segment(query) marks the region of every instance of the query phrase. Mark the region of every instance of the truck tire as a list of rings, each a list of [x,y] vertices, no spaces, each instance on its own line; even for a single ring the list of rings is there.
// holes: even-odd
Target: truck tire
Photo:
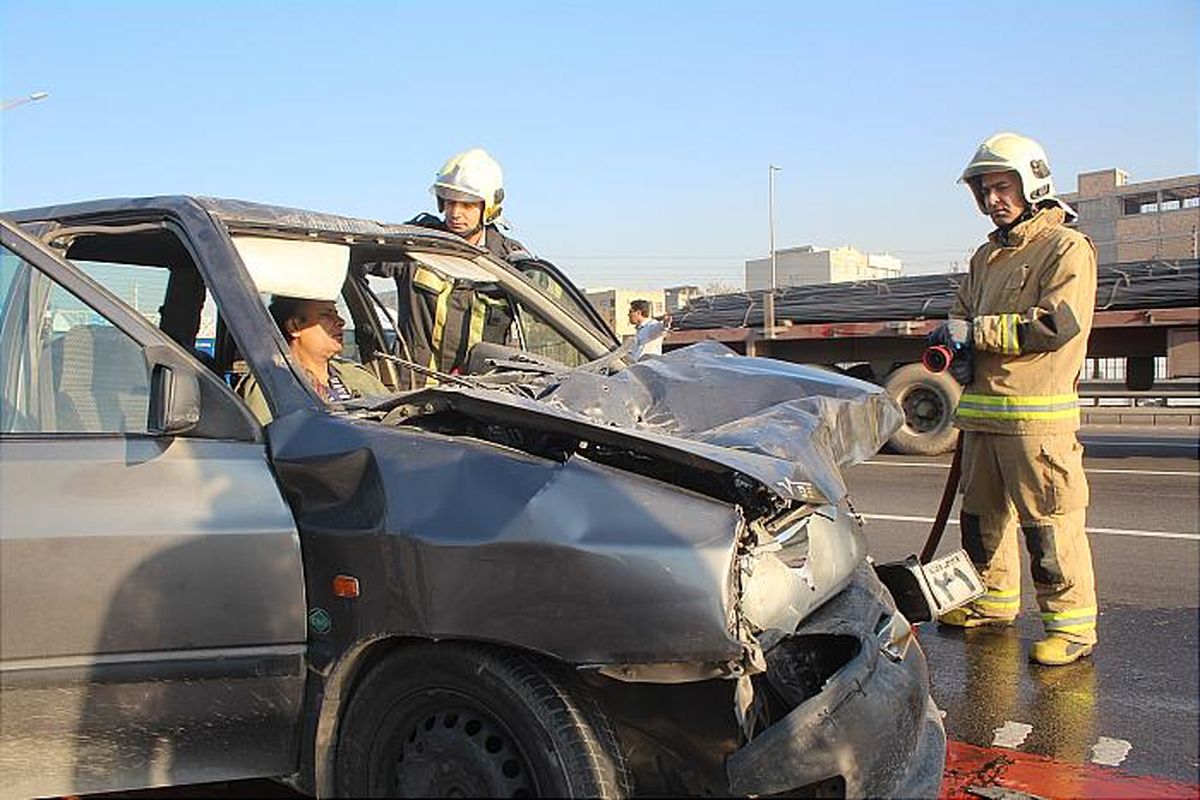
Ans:
[[[373,669],[355,690],[344,717],[336,754],[336,784],[339,797],[623,797],[632,793],[631,778],[611,723],[581,682],[570,673],[530,657],[498,649],[453,643],[407,646]]]
[[[886,391],[902,407],[906,422],[890,437],[889,446],[898,453],[914,455],[936,455],[953,451],[959,433],[952,423],[954,410],[961,394],[961,386],[947,373],[931,373],[920,364],[907,364],[890,373],[884,384]]]

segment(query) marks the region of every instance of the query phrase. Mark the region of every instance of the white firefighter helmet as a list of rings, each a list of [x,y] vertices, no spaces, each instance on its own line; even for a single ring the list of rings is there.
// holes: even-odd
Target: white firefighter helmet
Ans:
[[[504,196],[502,171],[499,164],[482,148],[472,148],[457,154],[448,159],[442,167],[430,191],[439,198],[439,210],[442,200],[455,200],[463,202],[484,202],[484,210],[482,223],[486,225],[498,221]]]
[[[960,176],[959,181],[969,186],[982,213],[987,213],[979,188],[979,182],[970,179],[989,173],[1015,171],[1019,175],[1025,200],[1033,207],[1048,201],[1059,205],[1065,212],[1069,221],[1076,217],[1075,212],[1056,195],[1046,154],[1043,148],[1034,140],[1014,133],[1002,132],[994,135],[982,142]]]

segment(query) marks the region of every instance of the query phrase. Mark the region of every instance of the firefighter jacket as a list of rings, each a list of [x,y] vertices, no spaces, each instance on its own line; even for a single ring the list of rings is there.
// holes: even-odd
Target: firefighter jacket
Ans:
[[[1066,433],[1078,430],[1080,418],[1077,389],[1092,323],[1097,281],[1096,252],[1088,237],[1063,225],[1064,213],[1058,206],[1042,209],[1005,233],[997,229],[973,256],[967,280],[960,286],[949,317],[971,320],[974,352],[974,377],[962,394],[956,414],[956,425],[963,430],[1008,434]]]
[[[499,291],[446,277],[425,266],[410,262],[399,265],[397,276],[397,331],[404,356],[427,369],[449,373],[461,371],[466,367],[471,348],[479,342],[506,343],[515,314],[506,297]],[[401,370],[401,386],[415,388],[437,384],[437,379],[425,374],[411,374],[406,368]]]

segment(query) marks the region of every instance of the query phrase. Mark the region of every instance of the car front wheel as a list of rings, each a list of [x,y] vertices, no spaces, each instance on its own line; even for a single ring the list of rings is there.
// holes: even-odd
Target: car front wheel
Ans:
[[[345,716],[337,750],[337,783],[340,796],[405,797],[621,797],[630,794],[630,778],[612,726],[585,687],[568,672],[523,655],[489,648],[447,643],[405,647],[373,669],[356,689]]]

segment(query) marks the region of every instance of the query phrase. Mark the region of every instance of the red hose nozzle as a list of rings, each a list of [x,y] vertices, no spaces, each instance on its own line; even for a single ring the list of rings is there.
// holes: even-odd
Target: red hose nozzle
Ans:
[[[943,345],[936,345],[926,348],[922,357],[922,364],[929,371],[933,373],[941,373],[947,370],[954,357],[954,353],[950,348]]]

